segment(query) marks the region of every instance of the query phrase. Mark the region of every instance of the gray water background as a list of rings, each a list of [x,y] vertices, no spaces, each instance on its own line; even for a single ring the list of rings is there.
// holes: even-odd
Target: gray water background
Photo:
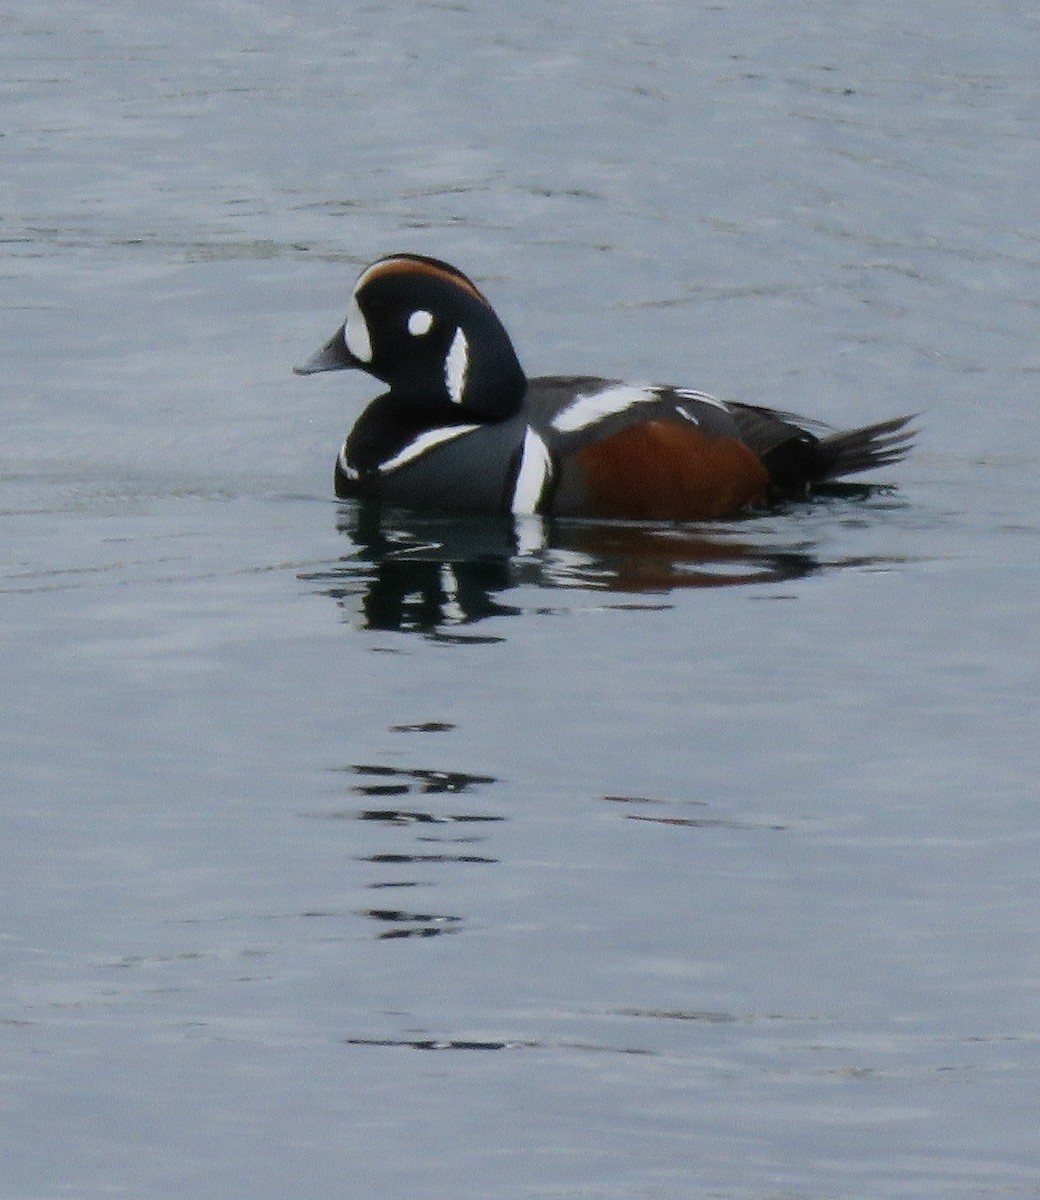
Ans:
[[[1039,773],[1040,12],[1035,5],[947,0],[760,3],[192,3],[5,3],[0,11],[0,372],[2,382],[0,638],[0,1195],[17,1198],[358,1196],[404,1200],[534,1197],[927,1197],[1040,1195]],[[336,447],[375,387],[361,376],[294,380],[288,370],[332,333],[361,266],[401,248],[444,256],[478,279],[504,318],[529,373],[580,372],[680,383],[845,424],[921,411],[919,449],[877,489],[705,528],[564,526],[540,546],[494,524],[402,518],[377,527],[330,495]]]

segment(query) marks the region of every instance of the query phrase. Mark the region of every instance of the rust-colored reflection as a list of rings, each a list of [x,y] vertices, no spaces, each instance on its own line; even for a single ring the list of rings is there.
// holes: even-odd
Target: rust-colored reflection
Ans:
[[[685,589],[773,585],[800,579],[838,563],[821,563],[812,542],[777,544],[776,522],[737,521],[705,526],[578,521],[545,522],[536,517],[432,517],[352,503],[339,508],[338,526],[351,550],[326,568],[300,576],[342,606],[345,620],[370,629],[414,632],[440,640],[464,643],[501,640],[501,634],[472,629],[486,619],[568,607],[564,592],[581,590],[642,597]]]
[[[555,545],[581,553],[588,558],[587,578],[614,592],[665,592],[681,588],[718,588],[788,581],[805,577],[817,571],[819,563],[805,548],[777,548],[735,535],[739,525],[729,529],[704,529],[682,526],[668,527],[625,524],[585,523],[564,526],[555,532]]]

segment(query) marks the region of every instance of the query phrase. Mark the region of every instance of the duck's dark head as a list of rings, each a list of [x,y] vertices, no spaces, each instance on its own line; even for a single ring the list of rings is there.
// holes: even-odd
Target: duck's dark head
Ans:
[[[512,417],[520,407],[527,384],[506,330],[482,293],[464,274],[443,261],[403,252],[380,260],[361,273],[351,297],[346,320],[326,345],[295,371],[300,374],[347,368],[361,369],[389,385],[389,394],[409,406],[435,414],[487,421]]]

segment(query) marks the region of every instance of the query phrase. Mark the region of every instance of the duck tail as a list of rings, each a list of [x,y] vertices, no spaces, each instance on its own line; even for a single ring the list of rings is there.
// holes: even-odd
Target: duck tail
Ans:
[[[811,482],[823,482],[893,464],[904,459],[912,447],[917,430],[909,427],[916,414],[911,414],[845,432],[838,432],[821,438],[814,448],[815,468]]]
[[[917,430],[910,427],[917,414],[898,417],[845,432],[825,432],[823,425],[789,413],[732,402],[728,407],[742,438],[761,458],[769,473],[771,494],[776,498],[803,498],[814,485],[900,462],[911,449]]]

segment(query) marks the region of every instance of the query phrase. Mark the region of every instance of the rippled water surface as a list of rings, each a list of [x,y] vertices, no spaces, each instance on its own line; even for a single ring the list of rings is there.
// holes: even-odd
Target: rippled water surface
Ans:
[[[21,1200],[63,1197],[722,1198],[1036,1196],[1040,1036],[1039,698],[1040,687],[1039,17],[1018,3],[541,3],[13,3],[0,9],[0,352],[5,420],[0,448],[2,745],[0,839],[0,1193]],[[358,375],[295,379],[288,372],[336,327],[358,268],[400,248],[446,257],[482,282],[529,369],[676,382],[845,424],[920,411],[919,449],[905,464],[801,506],[704,527],[452,520],[364,511],[331,498],[331,461],[374,385]]]

